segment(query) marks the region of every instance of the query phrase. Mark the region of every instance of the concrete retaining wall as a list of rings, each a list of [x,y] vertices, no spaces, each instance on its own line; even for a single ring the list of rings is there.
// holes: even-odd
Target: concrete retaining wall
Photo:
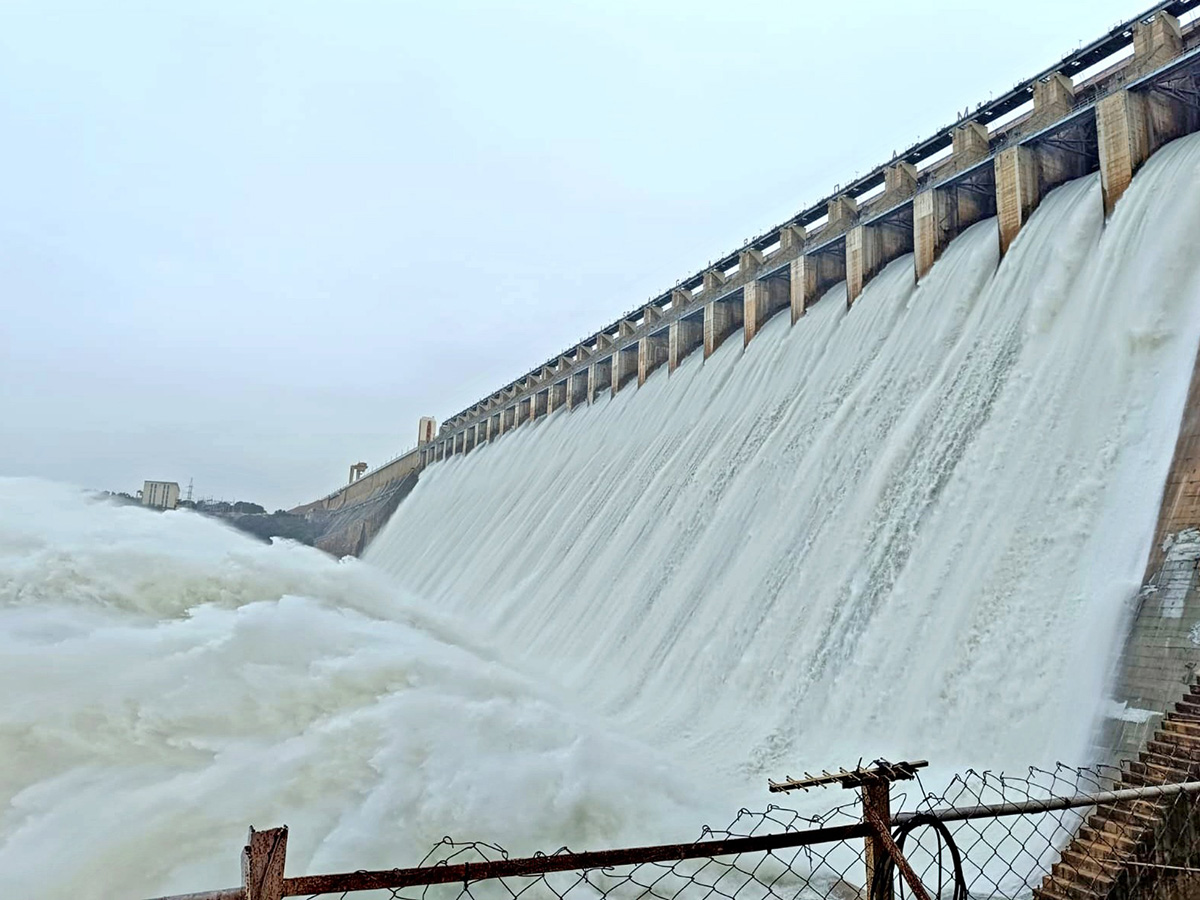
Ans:
[[[1200,661],[1200,585],[1197,578],[1197,564],[1200,559],[1200,356],[1193,373],[1170,470],[1164,490],[1157,527],[1134,620],[1120,661],[1114,693],[1115,706],[1098,739],[1098,755],[1132,760],[1195,678]]]
[[[386,522],[399,503],[414,487],[423,465],[421,448],[417,448],[365,474],[357,480],[319,500],[289,510],[292,514],[304,516],[323,530],[313,545],[336,556],[353,555],[357,557]]]

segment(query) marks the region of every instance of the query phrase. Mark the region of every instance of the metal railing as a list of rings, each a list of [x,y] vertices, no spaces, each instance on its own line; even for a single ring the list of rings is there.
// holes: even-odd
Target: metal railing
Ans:
[[[806,207],[785,221],[743,242],[742,246],[719,257],[703,269],[677,281],[675,287],[700,283],[704,272],[711,268],[726,268],[736,263],[738,254],[748,247],[768,246],[788,226],[810,224],[820,219],[830,201],[844,194],[859,195],[884,181],[886,168],[900,159],[915,164],[941,153],[951,143],[954,130],[965,123],[974,121],[986,125],[1018,108],[1032,96],[1033,85],[1057,72],[1070,76],[1125,51],[1133,42],[1132,32],[1136,24],[1161,10],[1179,16],[1197,7],[1199,0],[1168,0],[1156,4],[1128,20],[1117,25],[1104,35],[1064,57],[1058,62],[1030,78],[1019,81],[1001,96],[981,104],[937,131],[933,136],[916,142],[891,160],[854,179],[844,187],[838,185],[833,193]],[[601,334],[612,332],[622,320],[639,315],[647,305],[668,303],[671,291],[667,290],[632,308],[611,324],[507,383],[499,392],[507,391],[564,356],[570,356],[575,348]],[[453,419],[486,402],[498,392],[494,392],[470,404],[447,419]],[[1114,73],[1105,71],[1094,77],[1103,77]],[[1197,26],[1193,22],[1188,34]]]
[[[1113,769],[1057,767],[1014,777],[974,771],[958,776],[938,795],[919,791],[911,809],[887,812],[892,801],[902,808],[912,797],[893,788],[895,765],[888,769],[860,768],[777,785],[772,790],[810,789],[831,782],[862,790],[861,798],[813,816],[775,805],[758,814],[743,810],[726,830],[704,829],[698,841],[577,853],[564,848],[554,853],[512,858],[497,844],[443,840],[415,867],[285,877],[287,827],[252,832],[243,853],[243,886],[159,900],[280,900],[285,897],[323,897],[378,890],[396,900],[514,900],[519,897],[552,900],[791,900],[894,900],[910,892],[915,900],[966,900],[972,898],[1067,900],[1107,896],[1119,881],[1125,897],[1150,897],[1165,879],[1200,870],[1200,780],[1121,788],[1131,774]],[[913,779],[917,764],[904,776]]]
[[[365,472],[357,479],[344,485],[313,501],[299,505],[308,506],[325,502],[337,496],[356,484],[376,474],[394,464],[420,451],[423,445],[420,443],[397,455],[385,462]]]

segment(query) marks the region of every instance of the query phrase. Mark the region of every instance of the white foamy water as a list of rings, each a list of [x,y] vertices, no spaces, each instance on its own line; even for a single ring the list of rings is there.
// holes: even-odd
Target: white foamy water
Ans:
[[[778,315],[743,353],[738,334],[705,363],[695,354],[678,369],[583,411],[562,412],[428,471],[366,557],[443,610],[470,618],[586,705],[657,748],[751,787],[770,774],[854,763],[861,758],[929,758],[944,768],[1083,761],[1129,600],[1140,582],[1194,357],[1199,321],[1200,138],[1189,138],[1156,155],[1105,228],[1096,175],[1048,195],[999,269],[995,221],[980,223],[954,241],[922,286],[914,288],[910,256],[889,265],[847,314],[839,288],[794,327]]]
[[[79,491],[42,482],[0,479],[0,820],[0,896],[30,898],[131,898],[238,885],[238,854],[248,826],[290,825],[289,874],[415,864],[441,836],[507,838],[515,848],[607,845],[633,831],[652,838],[657,820],[690,835],[702,811],[660,755],[572,712],[555,693],[506,666],[461,627],[426,610],[369,567],[290,544],[267,546],[186,511],[163,515],[91,501]]]
[[[35,898],[132,897],[233,886],[246,826],[290,825],[289,874],[411,864],[441,835],[494,840],[516,851],[693,838],[700,823],[724,824],[738,805],[765,806],[765,777],[879,756],[932,758],[941,770],[1085,759],[1111,659],[1141,574],[1200,332],[1200,139],[1189,138],[1155,155],[1105,228],[1094,176],[1052,193],[998,269],[994,222],[982,223],[955,241],[921,287],[912,287],[910,258],[889,266],[847,314],[837,290],[795,327],[776,316],[744,354],[737,334],[707,363],[697,357],[591,408],[558,414],[426,473],[363,562],[336,562],[304,547],[259,544],[197,516],[111,507],[62,486],[16,479],[0,482],[0,896]]]

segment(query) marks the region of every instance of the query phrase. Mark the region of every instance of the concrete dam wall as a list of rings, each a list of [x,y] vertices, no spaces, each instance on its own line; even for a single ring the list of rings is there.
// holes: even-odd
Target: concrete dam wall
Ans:
[[[971,798],[944,788],[968,768],[999,773],[1124,758],[1123,784],[1200,779],[1200,367],[1200,146],[1196,30],[1179,3],[1134,20],[814,208],[494,394],[407,453],[298,510],[322,526],[326,555],[284,540],[266,544],[191,512],[152,515],[34,479],[0,479],[0,632],[9,702],[0,707],[6,813],[0,831],[0,879],[13,897],[149,897],[238,883],[237,847],[248,825],[291,824],[288,874],[382,870],[423,860],[427,872],[483,847],[498,856],[695,840],[698,822],[729,822],[735,809],[767,804],[766,779],[885,758],[931,761],[893,796]],[[766,855],[697,862],[708,875],[679,893],[666,865],[635,881],[612,870],[480,886],[476,870],[444,889],[464,897],[571,889],[578,895],[810,895],[842,900],[909,892],[873,890],[856,841],[836,853],[795,846],[799,880]],[[1146,802],[1131,810],[1097,809],[1033,895],[1036,900],[1185,900],[1194,896],[1200,852],[1142,855],[1180,875],[1177,892],[1113,891],[1130,857],[1173,830],[1200,848],[1200,811],[1182,824]],[[1029,898],[1021,870],[1038,872],[1068,835],[1031,816],[1018,827],[963,833],[962,848],[1007,844],[972,898]],[[787,795],[788,808],[734,823],[733,834],[837,824],[858,811],[837,795]],[[1100,831],[1114,836],[1112,855],[1085,846]]]
[[[907,258],[909,283],[923,284],[956,237],[977,226],[991,230],[1000,257],[1007,254],[1045,196],[1058,186],[1098,171],[1097,203],[1103,218],[1110,216],[1137,172],[1158,148],[1200,128],[1200,27],[1181,27],[1176,17],[1197,4],[1177,2],[1143,14],[855,183],[847,190],[802,213],[447,421],[434,439],[321,500],[296,510],[327,525],[319,546],[336,554],[361,554],[428,467],[473,451],[541,418],[613,397],[633,383],[642,388],[660,367],[670,379],[694,350],[708,360],[740,329],[747,349],[778,312],[796,326],[823,296],[853,307],[869,284],[886,270],[902,281],[893,264]],[[1096,755],[1132,758],[1185,690],[1200,662],[1200,640],[1193,625],[1200,616],[1200,592],[1193,578],[1200,551],[1200,431],[1200,387],[1192,383],[1145,574],[1115,689],[1116,703],[1094,743]],[[1143,487],[1157,498],[1157,484]]]
[[[932,760],[928,783],[968,765],[1000,771],[1094,758],[1097,718],[1107,714],[1111,677],[1143,578],[1200,337],[1200,260],[1191,252],[1200,220],[1200,138],[1191,135],[1154,154],[1106,224],[1097,175],[1051,191],[1000,263],[994,221],[981,222],[954,241],[920,286],[914,286],[908,256],[888,265],[848,310],[839,285],[793,327],[782,315],[767,322],[748,352],[728,341],[706,361],[694,353],[675,371],[571,413],[562,411],[428,469],[364,557],[455,621],[466,621],[581,710],[656,748],[733,796],[755,795],[771,772],[815,769],[876,756]]]
[[[414,449],[352,481],[345,487],[332,492],[319,500],[291,509],[292,514],[304,516],[322,529],[313,545],[336,556],[358,556],[381,529],[399,504],[415,485],[422,464],[421,453]]]
[[[830,199],[823,228],[787,223],[764,249],[747,247],[727,270],[711,270],[451,420],[422,452],[429,477],[368,554],[418,592],[469,616],[644,739],[673,749],[726,778],[788,764],[820,766],[849,754],[920,755],[1000,767],[1051,759],[1124,761],[1123,785],[1197,777],[1200,759],[1177,739],[1200,708],[1194,688],[1200,656],[1200,368],[1196,368],[1200,152],[1197,72],[1191,33],[1160,12],[1133,23],[1133,53],[1123,65],[1077,84],[1058,71],[1038,80],[1026,124],[992,136],[973,123],[956,126],[945,171],[927,175],[889,165],[873,207],[849,196]],[[1036,894],[1043,900],[1099,899],[1125,863],[1113,856],[1101,878],[1059,867]],[[1143,357],[1146,313],[1161,346]]]
[[[1200,134],[1173,141],[1149,159],[1106,221],[1100,176],[1086,175],[1049,192],[1002,258],[994,218],[965,229],[917,286],[910,255],[893,260],[848,307],[844,285],[834,287],[793,326],[781,315],[768,320],[746,352],[734,341],[650,376],[643,387],[550,415],[425,470],[418,486],[367,551],[367,560],[519,660],[555,694],[703,776],[706,790],[748,793],[773,771],[813,769],[863,757],[932,759],[927,786],[966,764],[996,771],[1109,758],[1125,726],[1147,726],[1163,707],[1108,704],[1126,634],[1158,603],[1187,640],[1188,613],[1173,583],[1138,601],[1155,536],[1188,522],[1189,434],[1180,430],[1200,339]],[[1193,776],[1197,702],[1187,683],[1158,672],[1170,716],[1128,765],[1126,785]],[[1038,895],[1045,900],[1088,900],[1113,878],[1065,881],[1065,861]],[[1193,573],[1184,555],[1169,578],[1187,590]],[[1125,644],[1124,657],[1155,649],[1142,639]],[[1177,532],[1164,557],[1190,542]]]
[[[693,350],[707,358],[739,329],[747,347],[770,317],[787,309],[794,325],[829,288],[844,282],[849,305],[892,259],[912,253],[914,279],[923,280],[952,239],[975,223],[993,217],[1003,255],[1048,190],[1098,169],[1103,184],[1102,201],[1107,216],[1147,157],[1165,143],[1200,126],[1196,97],[1200,78],[1200,27],[1180,25],[1177,17],[1195,9],[1198,0],[1181,0],[1157,7],[1116,28],[850,185],[754,240],[449,419],[432,440],[316,502],[293,509],[328,526],[318,545],[333,553],[359,553],[387,519],[401,481],[428,466],[497,439],[517,427],[563,408],[574,409],[636,382],[639,388],[660,366],[672,373]]]
[[[1200,127],[1196,97],[1200,66],[1200,28],[1181,28],[1177,17],[1197,4],[1170,3],[1133,19],[857,181],[773,229],[497,391],[446,420],[435,440],[421,448],[423,465],[463,453],[554,411],[593,402],[601,392],[615,394],[633,383],[640,387],[662,365],[672,373],[689,353],[701,349],[706,359],[737,330],[747,347],[771,316],[788,309],[793,325],[832,285],[846,283],[846,303],[853,304],[864,288],[891,260],[912,253],[915,280],[921,281],[954,237],[976,222],[995,216],[1001,255],[1006,252],[1044,195],[1059,184],[1099,170],[1104,211],[1107,216],[1149,155],[1169,141]]]

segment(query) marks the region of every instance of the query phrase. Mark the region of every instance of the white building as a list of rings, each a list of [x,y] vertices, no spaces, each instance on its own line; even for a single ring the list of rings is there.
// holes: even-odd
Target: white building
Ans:
[[[175,509],[179,501],[180,487],[177,482],[145,481],[141,496],[142,505],[162,509]]]
[[[436,435],[437,427],[437,423],[435,419],[431,417],[421,417],[419,421],[418,444],[424,444],[432,441]]]

